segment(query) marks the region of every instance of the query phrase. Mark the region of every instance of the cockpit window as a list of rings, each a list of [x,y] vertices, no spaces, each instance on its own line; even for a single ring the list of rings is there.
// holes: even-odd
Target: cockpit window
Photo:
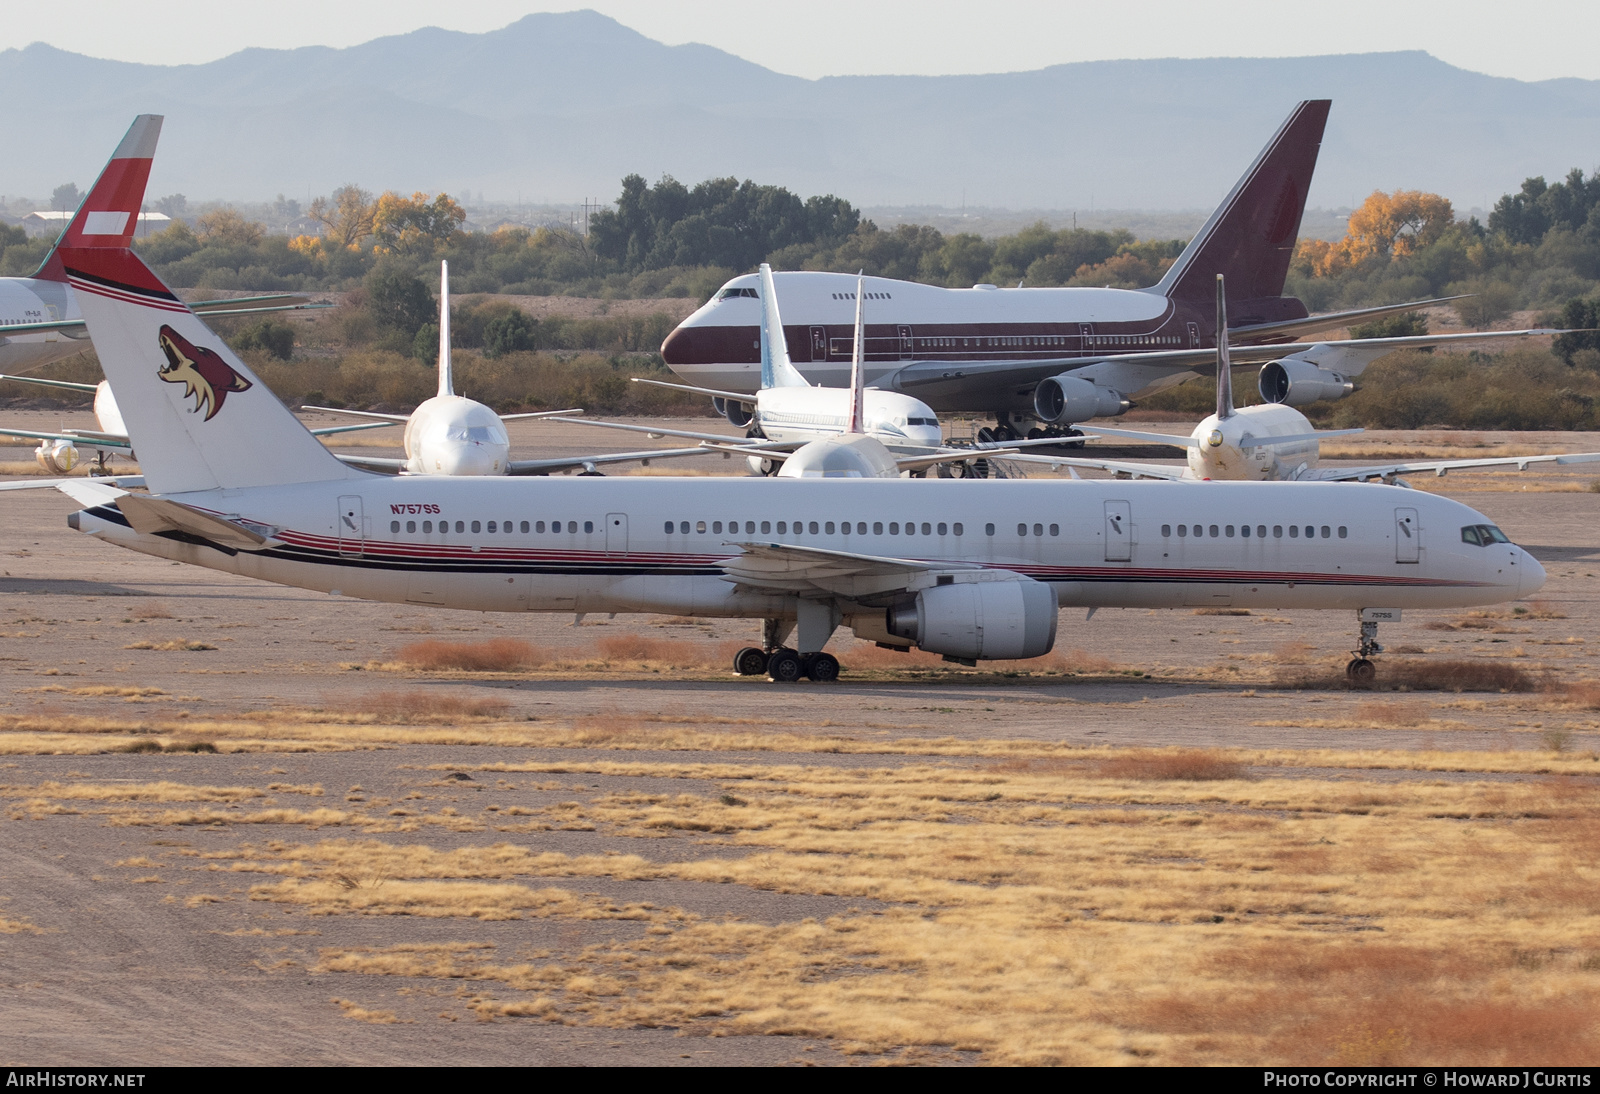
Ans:
[[[1461,531],[1462,542],[1485,547],[1495,543],[1511,543],[1509,539],[1498,527],[1490,525],[1464,526]]]
[[[759,299],[759,295],[754,288],[742,287],[727,287],[718,293],[716,299],[721,300],[738,297],[745,297]]]

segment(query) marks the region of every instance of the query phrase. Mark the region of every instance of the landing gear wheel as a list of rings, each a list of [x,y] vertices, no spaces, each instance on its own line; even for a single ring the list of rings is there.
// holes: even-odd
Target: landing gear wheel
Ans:
[[[1354,658],[1347,666],[1347,677],[1351,683],[1360,686],[1369,686],[1375,678],[1376,670],[1374,663],[1366,658]]]
[[[735,655],[733,663],[735,672],[743,676],[754,676],[764,674],[767,670],[768,657],[764,651],[755,647],[744,647]]]
[[[836,658],[826,652],[819,652],[809,657],[805,664],[805,675],[815,682],[822,683],[831,683],[837,681],[840,671],[840,665]]]
[[[983,427],[977,431],[976,438],[979,443],[986,444],[994,443],[997,439],[995,430],[988,427]]]
[[[796,651],[788,649],[780,649],[772,653],[767,662],[767,674],[770,680],[777,682],[790,683],[797,681],[803,674],[802,660]]]
[[[1015,430],[1010,425],[1002,425],[995,430],[995,440],[1003,442],[1008,442],[1020,439]]]

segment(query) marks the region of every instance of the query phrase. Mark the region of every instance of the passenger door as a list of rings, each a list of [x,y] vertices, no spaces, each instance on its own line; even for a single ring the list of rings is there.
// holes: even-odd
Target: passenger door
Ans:
[[[914,354],[914,347],[913,330],[911,326],[898,325],[899,354],[902,359],[912,358]]]
[[[1106,561],[1131,561],[1132,542],[1131,505],[1126,501],[1105,501],[1104,506],[1104,527],[1105,546],[1104,557]]]
[[[366,525],[363,509],[363,500],[361,496],[339,496],[338,501],[337,531],[339,547],[339,554],[343,557],[360,557],[363,551]]]
[[[609,513],[606,517],[606,552],[612,554],[622,554],[628,551],[628,525],[626,513]]]
[[[1396,563],[1420,563],[1421,531],[1417,510],[1412,508],[1396,508],[1395,513]]]
[[[810,326],[810,341],[811,345],[810,358],[811,362],[824,362],[828,360],[829,354],[828,338],[826,328],[822,326]]]

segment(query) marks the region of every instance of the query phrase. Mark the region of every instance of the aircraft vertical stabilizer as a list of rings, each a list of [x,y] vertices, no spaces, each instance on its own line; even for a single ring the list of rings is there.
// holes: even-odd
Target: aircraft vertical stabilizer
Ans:
[[[40,276],[71,283],[151,492],[171,493],[353,478],[362,475],[338,461],[215,334],[130,249],[132,230],[161,119],[144,115],[136,121],[75,216]]]
[[[809,387],[808,383],[791,362],[784,333],[770,266],[764,262],[759,267],[763,323],[760,330],[760,349],[762,369],[762,388],[787,387]]]
[[[1265,149],[1151,292],[1200,304],[1208,302],[1216,275],[1226,275],[1237,306],[1282,295],[1331,102],[1327,100],[1307,100],[1298,105]],[[1234,324],[1276,320],[1278,315],[1241,315],[1235,306]],[[1280,318],[1302,318],[1303,306],[1297,315]],[[1264,310],[1246,306],[1245,311]]]
[[[441,260],[441,266],[438,371],[439,375],[437,396],[442,398],[454,396],[452,367],[448,270],[448,262]]]
[[[1228,317],[1224,275],[1218,274],[1215,279],[1216,289],[1216,356],[1217,360],[1216,405],[1215,416],[1219,422],[1233,416],[1235,412],[1232,390],[1231,361],[1229,351],[1228,328]]]
[[[34,276],[43,280],[63,281],[60,251],[68,247],[131,247],[155,151],[164,119],[162,115],[138,115],[64,232],[58,239]]]
[[[850,386],[851,394],[850,411],[846,432],[852,434],[865,433],[864,393],[865,381],[863,364],[864,358],[864,276],[858,272],[856,295],[856,308],[852,354],[852,365]]]

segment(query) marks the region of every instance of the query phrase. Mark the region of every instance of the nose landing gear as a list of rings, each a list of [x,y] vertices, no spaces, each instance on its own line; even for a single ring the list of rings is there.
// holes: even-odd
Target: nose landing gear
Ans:
[[[1369,609],[1360,609],[1358,616],[1360,623],[1360,635],[1357,649],[1351,652],[1355,655],[1346,668],[1347,677],[1352,684],[1359,686],[1367,686],[1374,682],[1376,667],[1370,658],[1383,652],[1383,646],[1377,642],[1378,623],[1383,622],[1400,622],[1401,614],[1399,609]]]

